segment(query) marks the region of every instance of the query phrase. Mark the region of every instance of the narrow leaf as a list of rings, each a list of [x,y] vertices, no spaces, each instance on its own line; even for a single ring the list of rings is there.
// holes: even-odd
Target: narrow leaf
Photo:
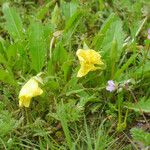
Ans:
[[[124,65],[116,72],[115,77],[116,78],[117,78],[128,68],[130,64],[132,64],[135,59],[137,56],[137,54],[133,54],[135,55],[132,55]]]
[[[42,19],[40,20],[44,19],[45,16],[48,12],[50,7],[54,4],[56,0],[53,0],[49,2],[44,5],[38,10],[37,14],[36,18],[37,16],[37,19]]]
[[[112,43],[115,41],[116,41],[117,47],[115,50],[116,56],[115,56],[117,60],[119,59],[122,52],[123,43],[124,37],[124,33],[122,29],[122,22],[121,20],[117,18],[117,21],[113,22],[108,30],[104,36],[104,39],[102,43],[100,48],[102,52],[103,57],[107,58],[108,54],[109,55],[111,47],[112,47]]]
[[[6,28],[8,31],[11,37],[15,40],[17,40],[21,38],[22,37],[23,29],[22,23],[19,15],[15,10],[16,9],[10,8],[8,3],[5,3],[3,6],[3,11],[6,21]]]
[[[41,23],[40,23],[34,22],[36,23],[32,23],[30,27],[29,36],[29,44],[30,52],[31,60],[32,64],[31,62],[32,69],[36,70],[34,71],[40,72],[42,68],[44,65],[45,58],[46,54],[46,45],[44,36],[43,27]]]
[[[74,13],[74,14],[68,21],[65,28],[64,33],[63,40],[64,38],[64,43],[68,43],[72,36],[75,31],[76,31],[77,27],[81,21],[81,20],[83,16],[83,12],[79,10]]]
[[[94,47],[94,49],[100,50],[101,45],[104,39],[104,37],[106,33],[112,24],[115,20],[116,18],[114,14],[111,14],[105,22],[96,36],[95,36],[93,41],[91,47]]]
[[[76,12],[78,4],[74,1],[73,2],[69,2],[61,1],[61,6],[62,12],[65,17],[65,20],[69,20],[70,17],[72,17],[72,15]]]

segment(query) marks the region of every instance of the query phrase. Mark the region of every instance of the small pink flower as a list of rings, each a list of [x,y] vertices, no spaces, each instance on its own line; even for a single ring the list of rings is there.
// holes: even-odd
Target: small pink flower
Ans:
[[[107,82],[108,84],[106,88],[107,91],[112,92],[116,90],[116,86],[113,80],[110,80]]]
[[[150,29],[148,29],[148,39],[150,39]]]

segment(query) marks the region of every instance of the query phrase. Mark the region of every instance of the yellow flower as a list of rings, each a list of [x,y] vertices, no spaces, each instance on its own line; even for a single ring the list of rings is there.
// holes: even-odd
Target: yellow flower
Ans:
[[[91,49],[86,50],[80,49],[78,49],[76,53],[76,55],[77,55],[80,62],[81,67],[80,68],[78,72],[77,77],[81,77],[86,75],[87,73],[88,75],[88,72],[96,70],[102,68],[99,66],[94,66],[97,65],[102,65],[104,64],[101,59],[101,55],[97,52]]]
[[[38,79],[37,81],[35,76],[35,79],[33,76],[22,88],[20,91],[19,96],[19,106],[21,107],[26,106],[24,107],[29,107],[32,97],[34,97],[42,94],[43,92],[43,90],[39,87],[38,83],[39,83]]]

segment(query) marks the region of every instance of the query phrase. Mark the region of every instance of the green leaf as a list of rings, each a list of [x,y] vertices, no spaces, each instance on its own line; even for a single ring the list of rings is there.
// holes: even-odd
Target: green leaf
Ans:
[[[66,60],[67,62],[68,54],[65,48],[64,50],[64,47],[63,47],[61,42],[57,43],[57,44],[52,55],[53,55],[52,58],[53,56],[53,61],[57,63],[61,63],[61,64],[65,62]]]
[[[144,96],[138,103],[129,103],[127,104],[127,108],[131,109],[137,112],[141,112],[141,111],[146,113],[150,113],[150,99],[146,100],[145,100]]]
[[[78,4],[74,1],[73,2],[69,2],[61,1],[61,6],[62,12],[65,17],[65,20],[67,20],[71,17],[72,17],[75,12],[76,12]]]
[[[92,140],[88,126],[86,120],[84,116],[84,123],[86,134],[86,136],[87,140],[86,138],[87,143],[86,143],[88,146],[88,150],[92,150],[93,149],[92,146]]]
[[[65,80],[66,78],[67,80],[67,76],[69,69],[69,68],[71,64],[71,60],[69,60],[69,55],[65,48],[62,46],[62,42],[58,42],[56,45],[55,49],[53,51],[52,58],[49,60],[48,65],[48,73],[52,75],[57,69],[61,69],[64,73]]]
[[[94,37],[91,47],[94,47],[94,49],[99,50],[100,50],[102,42],[103,42],[106,32],[108,31],[110,27],[116,19],[116,18],[115,14],[111,14],[107,19],[105,22],[102,26],[100,30],[96,36]]]
[[[77,10],[74,14],[68,21],[66,25],[64,31],[64,32],[63,36],[64,34],[63,39],[65,44],[69,42],[74,32],[76,31],[77,27],[81,21],[82,18],[84,14],[83,11],[79,10]]]
[[[44,19],[45,16],[48,12],[50,7],[54,4],[56,0],[53,0],[49,2],[44,5],[38,10],[37,15],[36,17],[38,17],[36,18],[41,20]]]
[[[5,41],[0,35],[0,53],[4,54],[5,52],[5,45],[4,47],[5,43]]]
[[[44,65],[44,64],[46,57],[45,57],[47,52],[46,48],[46,44],[44,36],[43,28],[45,27],[41,25],[43,24],[36,22],[35,22],[31,24],[29,32],[29,51],[31,58],[31,62],[32,70],[33,68],[36,72],[40,72]]]
[[[111,78],[115,77],[114,76],[114,74],[116,70],[117,54],[117,49],[118,51],[117,46],[117,42],[115,39],[113,42],[112,40],[112,45],[110,53],[110,57],[109,61],[110,61],[112,62],[108,64],[111,66]]]
[[[146,132],[141,129],[137,128],[132,128],[130,131],[134,141],[139,142],[142,144],[144,144],[144,146],[149,146],[150,144],[150,133]]]
[[[119,59],[122,51],[123,44],[124,38],[124,34],[122,28],[122,21],[118,19],[116,20],[118,21],[113,22],[110,27],[106,33],[104,37],[104,39],[101,46],[102,52],[101,52],[104,58],[106,59],[110,55],[107,55],[111,52],[110,50],[112,46],[112,44],[115,40],[117,45],[117,46],[115,50],[116,52],[115,51],[116,56],[115,56],[117,60]]]
[[[5,82],[3,83],[8,83],[12,85],[15,85],[16,83],[13,77],[12,73],[7,70],[4,70],[0,69],[0,81]]]
[[[16,124],[16,120],[12,117],[11,113],[10,113],[7,111],[0,111],[0,130],[1,128],[0,133],[0,137],[2,138],[7,135],[11,133],[10,132],[14,129]]]
[[[55,68],[52,60],[51,58],[48,62],[47,67],[47,71],[48,75],[54,75],[55,72]]]
[[[144,63],[139,67],[139,66],[135,68],[132,72],[132,76],[137,78],[141,78],[143,76],[141,75],[149,77],[150,73],[150,61],[148,61]]]
[[[72,143],[71,135],[68,124],[68,116],[70,116],[69,114],[71,113],[69,112],[70,113],[66,112],[67,111],[73,111],[73,112],[72,112],[74,116],[74,112],[75,110],[70,108],[72,107],[68,106],[70,105],[65,104],[61,103],[63,104],[57,106],[57,115],[59,119],[61,122],[62,127],[64,132],[68,147],[70,148],[68,149],[72,149],[73,141]],[[72,116],[71,117],[71,119],[73,119]]]
[[[137,54],[133,54],[123,66],[115,73],[115,78],[121,77],[119,76],[128,68],[130,64],[132,64],[137,56]]]
[[[11,37],[15,40],[17,40],[21,38],[23,34],[23,28],[21,20],[19,14],[14,10],[16,9],[10,8],[8,3],[5,3],[3,6],[3,10],[4,16],[6,20],[6,28],[8,31]]]
[[[70,72],[72,64],[73,64],[73,61],[69,60],[69,61],[64,62],[61,69],[63,70],[64,76],[65,81],[67,81],[68,76]],[[71,59],[71,58],[70,57],[70,59]]]
[[[60,86],[59,83],[51,79],[47,84],[47,87],[49,87],[51,91],[52,90],[55,91],[53,90],[58,90]]]
[[[6,65],[7,63],[7,62],[4,56],[0,53],[0,63],[2,63]]]
[[[0,63],[4,64],[6,67],[7,63],[7,56],[5,47],[5,43],[4,39],[0,36]]]
[[[51,22],[54,27],[57,28],[59,24],[61,21],[61,14],[60,9],[57,4],[56,2],[56,4],[53,11],[51,15]]]
[[[16,43],[9,45],[7,48],[7,57],[9,62],[10,60],[11,65],[13,63],[12,60],[13,57],[16,61],[17,57],[17,51],[19,47],[17,43]],[[14,60],[13,59],[13,61],[14,61]]]
[[[78,23],[78,22],[83,16],[83,12],[80,10],[76,11],[76,12],[68,21],[65,28],[65,32],[69,32],[68,31],[73,29]]]

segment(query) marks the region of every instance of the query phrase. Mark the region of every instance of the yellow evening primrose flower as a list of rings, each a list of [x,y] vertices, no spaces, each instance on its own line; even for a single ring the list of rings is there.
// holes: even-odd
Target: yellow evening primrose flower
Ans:
[[[32,77],[22,88],[20,91],[19,96],[19,106],[21,107],[26,106],[24,107],[29,107],[32,97],[35,97],[42,94],[43,92],[43,91],[39,86],[39,81],[34,77]]]
[[[101,67],[97,65],[102,65],[104,64],[101,59],[101,55],[97,52],[95,50],[89,49],[88,50],[78,49],[76,53],[77,56],[80,62],[81,67],[80,68],[77,74],[77,77],[81,77],[86,75],[87,73],[88,75],[88,72],[96,70],[101,68]],[[95,66],[96,65],[98,66]]]

